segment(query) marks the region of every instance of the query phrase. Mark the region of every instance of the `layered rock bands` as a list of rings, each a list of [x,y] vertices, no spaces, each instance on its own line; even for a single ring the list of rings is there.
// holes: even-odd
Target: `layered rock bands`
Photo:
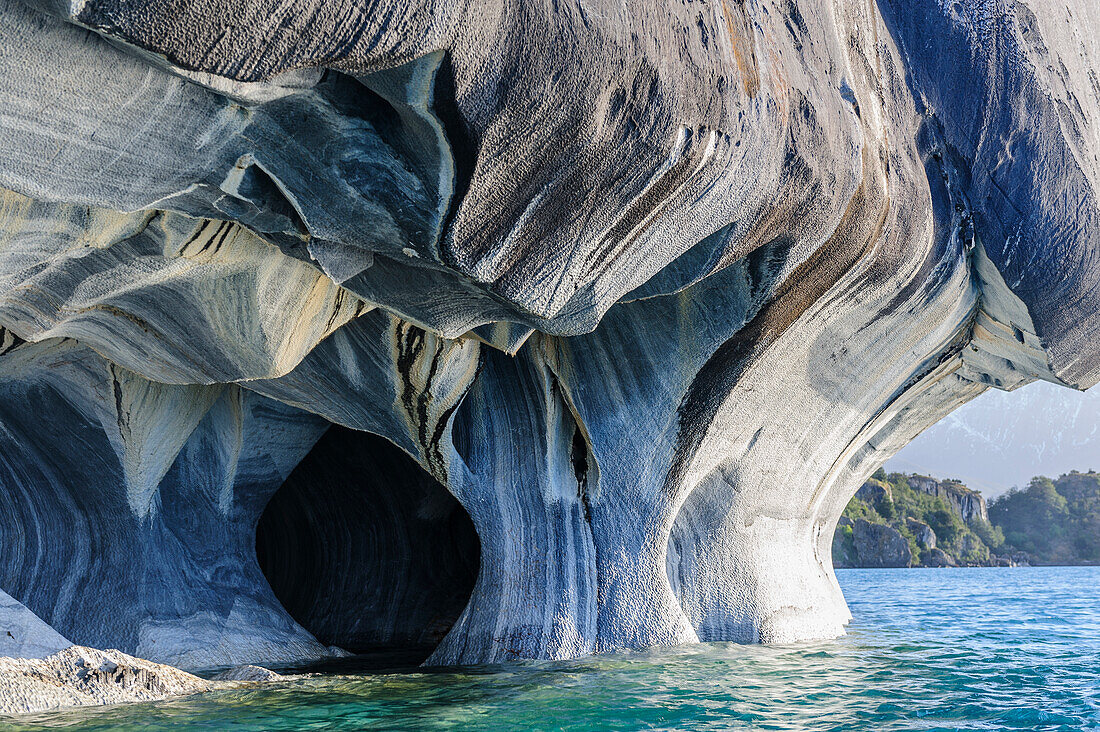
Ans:
[[[841,510],[869,473],[928,425],[990,387],[1010,390],[1039,378],[1082,389],[1100,380],[1100,125],[1100,12],[1090,0],[716,0],[622,3],[430,0],[227,2],[219,0],[0,0],[0,656],[42,656],[75,642],[187,668],[286,663],[378,647],[420,646],[434,665],[570,657],[608,650],[703,641],[781,642],[838,635],[850,617],[831,568],[830,544]]]

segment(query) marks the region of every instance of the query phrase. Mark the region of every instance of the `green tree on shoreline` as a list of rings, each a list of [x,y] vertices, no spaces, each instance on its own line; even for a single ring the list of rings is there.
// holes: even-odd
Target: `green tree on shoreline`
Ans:
[[[1025,489],[1015,488],[988,503],[989,521],[969,513],[969,521],[964,521],[957,507],[952,507],[943,498],[912,488],[909,475],[885,472],[879,469],[844,510],[843,516],[850,521],[838,527],[839,547],[846,557],[853,557],[852,522],[860,520],[890,526],[909,543],[914,565],[929,564],[938,549],[962,564],[985,564],[995,562],[994,554],[1019,558],[1025,554],[1029,563],[1040,565],[1071,564],[1100,564],[1100,473],[1073,471],[1054,480],[1043,476],[1034,477]],[[928,531],[919,524],[926,524],[935,534],[935,550],[923,544],[918,535]],[[938,481],[955,493],[974,494],[958,481]]]
[[[990,521],[1003,530],[1005,546],[1027,553],[1034,564],[1100,564],[1100,474],[1073,471],[1054,480],[1041,476],[1035,477],[1025,489],[1014,488],[989,504]]]

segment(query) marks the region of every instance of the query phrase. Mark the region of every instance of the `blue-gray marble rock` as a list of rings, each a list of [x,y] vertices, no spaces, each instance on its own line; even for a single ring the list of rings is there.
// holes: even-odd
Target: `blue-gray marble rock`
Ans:
[[[1100,380],[1100,85],[1100,13],[1090,1],[713,0],[635,4],[426,1],[0,0],[0,412],[0,589],[69,640],[190,667],[290,662],[379,645],[431,644],[430,664],[573,657],[608,650],[709,640],[780,642],[839,635],[850,616],[832,571],[831,538],[845,504],[869,474],[922,430],[989,388],[1010,390],[1037,380],[1083,389]]]
[[[285,613],[255,563],[255,525],[268,500],[327,427],[323,420],[234,386],[184,386],[155,384],[112,364],[73,340],[49,340],[19,345],[0,357],[0,451],[3,455],[3,489],[0,493],[0,587],[59,633],[81,645],[118,649],[155,661],[193,668],[240,664],[252,661],[292,662],[330,655],[329,651]]]
[[[6,593],[0,591],[0,657],[27,658],[44,658],[73,644],[43,621],[25,606]]]

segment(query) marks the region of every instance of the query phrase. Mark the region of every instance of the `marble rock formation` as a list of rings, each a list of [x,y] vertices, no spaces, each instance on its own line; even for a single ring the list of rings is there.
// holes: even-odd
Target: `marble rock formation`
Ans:
[[[569,657],[613,649],[714,640],[777,642],[839,635],[850,616],[831,569],[830,540],[843,507],[868,474],[924,428],[990,387],[1009,390],[1038,379],[1084,389],[1100,379],[1100,84],[1100,10],[1089,0],[716,0],[615,3],[141,0],[0,0],[0,591],[0,624],[28,633],[0,650],[27,655],[62,642],[113,649],[186,668],[288,663],[377,646],[428,645],[435,664]]]
[[[170,697],[193,694],[230,686],[224,682],[208,681],[166,665],[149,662],[117,651],[103,651],[73,645],[41,659],[0,657],[0,714],[35,712],[65,707],[158,700]]]

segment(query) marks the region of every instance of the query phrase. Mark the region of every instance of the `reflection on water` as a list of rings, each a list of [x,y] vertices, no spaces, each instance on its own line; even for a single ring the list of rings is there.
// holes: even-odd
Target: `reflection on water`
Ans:
[[[388,672],[367,671],[360,665],[330,667],[317,676],[245,690],[209,694],[168,702],[60,712],[24,717],[3,729],[264,730],[352,729],[393,730],[633,730],[637,729],[884,730],[1070,730],[1100,728],[1100,568],[981,569],[949,570],[849,570],[838,573],[855,619],[847,636],[838,640],[776,647],[717,644],[610,655],[569,662],[539,662],[449,670],[409,670],[398,656],[388,661]]]

